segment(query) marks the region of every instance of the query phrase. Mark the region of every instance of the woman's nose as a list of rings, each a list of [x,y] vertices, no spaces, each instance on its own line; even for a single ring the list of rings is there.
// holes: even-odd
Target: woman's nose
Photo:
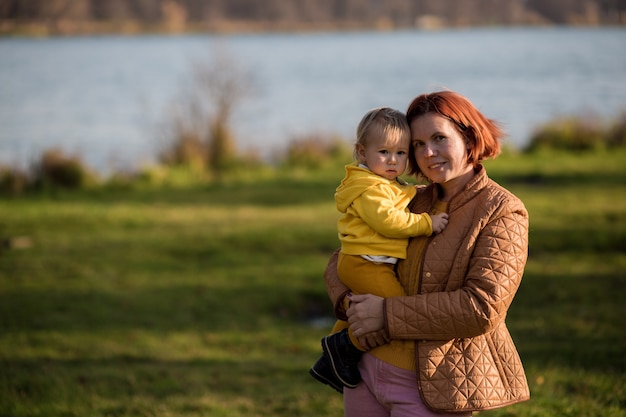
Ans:
[[[424,148],[424,155],[427,156],[433,156],[436,154],[436,150],[434,146],[430,144],[426,144]]]

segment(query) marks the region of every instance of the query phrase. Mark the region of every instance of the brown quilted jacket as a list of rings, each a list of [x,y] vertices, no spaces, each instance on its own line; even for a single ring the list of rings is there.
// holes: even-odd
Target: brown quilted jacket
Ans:
[[[520,358],[505,324],[506,313],[520,284],[528,253],[528,214],[522,202],[509,192],[488,178],[484,169],[481,165],[464,190],[450,200],[448,208],[449,223],[442,233],[432,236],[425,251],[421,271],[416,260],[411,258],[411,247],[418,237],[409,244],[407,259],[398,264],[398,277],[410,296],[387,298],[384,304],[385,330],[391,339],[415,339],[418,383],[423,401],[431,410],[455,412],[483,410],[495,408],[529,399],[529,389]],[[338,318],[345,319],[341,299],[349,291],[339,280],[333,268],[333,257],[325,274],[326,284]],[[429,212],[436,197],[436,186],[420,187],[410,208],[414,212]],[[411,289],[417,273],[419,277],[419,287]]]

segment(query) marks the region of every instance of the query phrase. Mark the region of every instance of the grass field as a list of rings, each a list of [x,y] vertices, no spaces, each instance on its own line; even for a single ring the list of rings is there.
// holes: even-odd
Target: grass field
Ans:
[[[279,175],[220,185],[135,189],[109,188],[6,199],[0,203],[0,237],[18,246],[0,251],[0,416],[342,416],[342,396],[311,379],[307,370],[320,352],[319,339],[331,329],[331,310],[321,278],[328,257],[337,246],[333,193],[343,169],[332,170],[294,177]],[[509,327],[525,364],[533,400],[504,409],[477,413],[481,416],[626,416],[626,151],[608,153],[509,155],[488,163],[488,173],[523,199],[531,215],[530,256],[524,280],[508,316]]]

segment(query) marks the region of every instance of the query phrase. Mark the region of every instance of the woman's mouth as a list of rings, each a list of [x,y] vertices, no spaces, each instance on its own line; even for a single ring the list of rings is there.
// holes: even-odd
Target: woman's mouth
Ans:
[[[428,169],[432,170],[436,170],[441,168],[446,163],[444,162],[439,162],[432,164],[428,165]]]

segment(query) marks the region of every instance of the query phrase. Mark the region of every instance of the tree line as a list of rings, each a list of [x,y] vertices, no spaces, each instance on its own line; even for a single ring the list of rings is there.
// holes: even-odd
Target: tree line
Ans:
[[[104,32],[127,33],[153,31],[157,32],[287,30],[432,28],[495,25],[626,25],[626,0],[369,0],[99,0],[0,0],[0,33],[74,34]]]

